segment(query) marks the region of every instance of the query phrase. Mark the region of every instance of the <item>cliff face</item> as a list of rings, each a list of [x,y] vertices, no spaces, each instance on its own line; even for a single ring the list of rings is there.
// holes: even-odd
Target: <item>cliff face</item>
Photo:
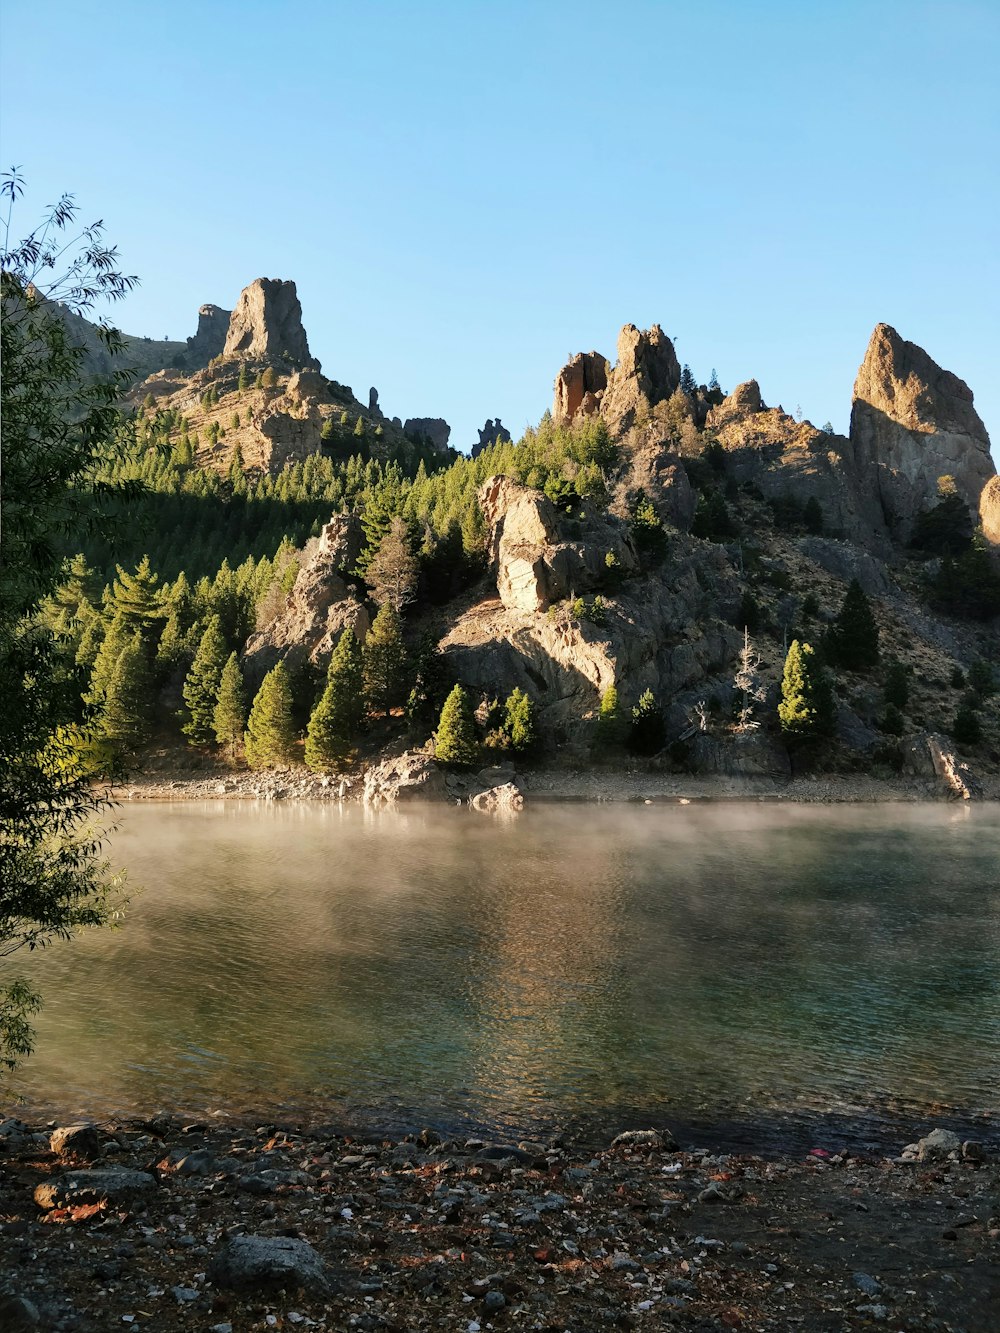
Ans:
[[[889,529],[905,541],[920,509],[936,503],[938,477],[952,476],[958,493],[973,513],[978,513],[980,496],[987,481],[995,474],[987,432],[973,405],[973,393],[960,378],[940,367],[922,348],[905,340],[887,324],[876,325],[854,386],[850,436],[859,469],[874,486]]]
[[[290,368],[320,370],[320,363],[310,355],[295,283],[289,280],[259,278],[243,290],[238,303],[231,316],[223,350],[223,357],[283,364]]]

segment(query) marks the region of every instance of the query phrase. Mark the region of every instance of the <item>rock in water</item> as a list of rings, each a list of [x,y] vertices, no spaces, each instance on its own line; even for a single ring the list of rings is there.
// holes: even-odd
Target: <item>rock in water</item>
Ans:
[[[296,367],[319,370],[321,364],[310,355],[295,283],[290,280],[259,278],[243,290],[230,319],[223,355],[228,357],[277,361]]]
[[[919,510],[933,506],[938,500],[938,478],[948,475],[954,479],[957,492],[975,514],[984,487],[996,471],[990,455],[989,436],[973,405],[973,393],[961,379],[940,367],[921,347],[906,341],[890,326],[880,323],[874,330],[854,386],[850,436],[859,468],[870,473],[890,529],[903,540],[908,539]]]
[[[212,1262],[206,1275],[219,1288],[241,1291],[268,1291],[300,1289],[320,1293],[330,1289],[322,1258],[318,1252],[304,1240],[286,1237],[251,1236],[236,1236],[228,1241]]]

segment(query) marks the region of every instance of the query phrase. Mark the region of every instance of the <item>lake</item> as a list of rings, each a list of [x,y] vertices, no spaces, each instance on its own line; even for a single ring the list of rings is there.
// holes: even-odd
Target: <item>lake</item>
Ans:
[[[993,1109],[1000,1084],[1000,806],[824,806],[759,804],[537,805],[505,821],[446,806],[371,813],[355,806],[222,802],[125,806],[111,844],[113,863],[127,867],[134,894],[124,924],[17,960],[45,993],[35,1055],[14,1082],[27,1114],[91,1115],[176,1109],[191,1117],[249,1112],[259,1119],[302,1117],[328,1122],[525,1136],[589,1125],[683,1124],[728,1141],[850,1133],[873,1140],[932,1114],[968,1118]]]

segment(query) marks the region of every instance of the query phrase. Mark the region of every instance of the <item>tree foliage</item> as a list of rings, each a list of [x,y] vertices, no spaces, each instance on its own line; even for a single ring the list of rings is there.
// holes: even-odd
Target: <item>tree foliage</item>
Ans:
[[[832,665],[855,671],[866,671],[877,665],[879,658],[879,631],[869,601],[858,581],[854,579],[850,583],[841,608],[825,639],[824,648],[828,659]]]
[[[782,731],[787,737],[801,740],[818,738],[831,734],[834,719],[833,700],[828,681],[816,661],[814,650],[808,643],[793,640],[786,656],[778,714]]]
[[[353,630],[349,625],[343,632],[329,663],[325,688],[309,720],[305,745],[305,762],[312,769],[318,771],[337,771],[345,766],[357,741],[365,715],[365,708],[362,649]]]
[[[442,710],[436,734],[435,757],[443,763],[462,765],[473,765],[479,757],[479,748],[474,717],[468,696],[462,687],[456,684],[446,700]]]
[[[295,732],[292,714],[292,694],[288,672],[283,662],[279,662],[265,677],[252,705],[244,738],[246,761],[252,769],[262,769],[288,766],[294,760],[295,746]]]

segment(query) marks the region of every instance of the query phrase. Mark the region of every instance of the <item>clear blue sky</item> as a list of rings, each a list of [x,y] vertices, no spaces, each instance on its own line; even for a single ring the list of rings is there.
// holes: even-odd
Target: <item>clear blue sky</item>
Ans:
[[[485,418],[500,414],[515,436],[550,405],[552,380],[568,353],[596,348],[612,358],[620,325],[661,323],[700,380],[715,367],[725,388],[755,376],[767,401],[846,430],[853,380],[874,323],[884,319],[969,383],[995,443],[1000,435],[1000,78],[1000,2],[893,0],[618,0],[617,4],[545,0],[317,3],[3,0],[1,164],[21,164],[30,186],[22,218],[69,189],[88,218],[100,216],[142,286],[116,314],[126,331],[178,338],[193,333],[199,303],[232,306],[244,284],[261,275],[296,279],[311,345],[327,373],[364,396],[374,383],[389,415],[445,415],[456,446],[468,448]]]

